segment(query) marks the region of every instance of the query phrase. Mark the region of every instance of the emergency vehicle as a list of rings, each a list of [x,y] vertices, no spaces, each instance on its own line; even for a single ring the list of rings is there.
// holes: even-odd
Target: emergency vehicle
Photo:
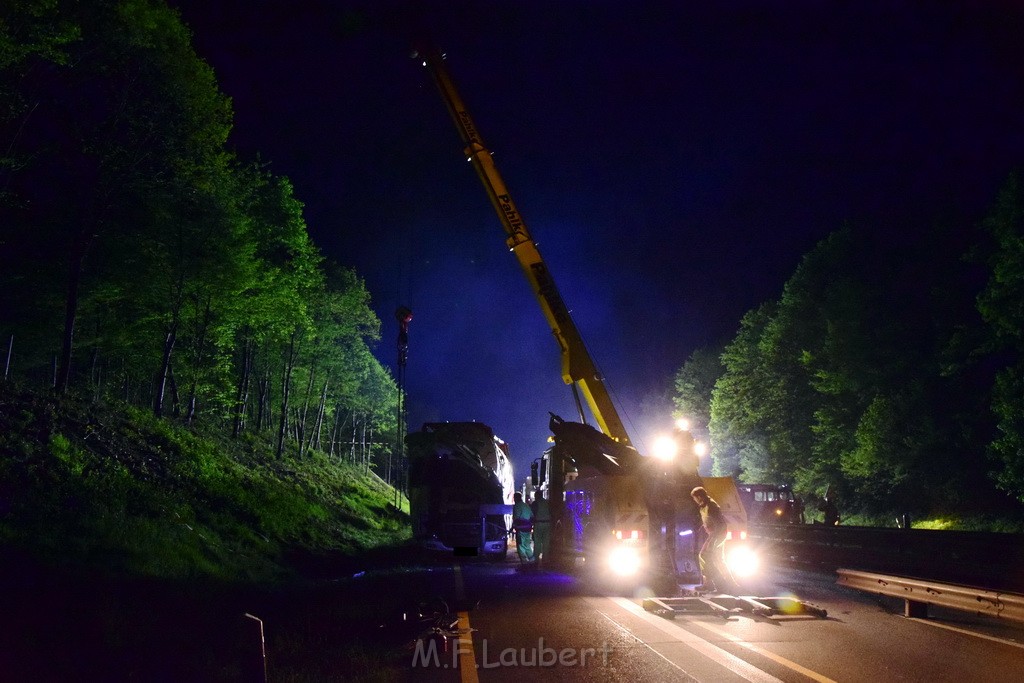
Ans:
[[[649,572],[676,573],[695,569],[699,514],[688,493],[694,486],[703,485],[727,513],[736,547],[746,535],[746,517],[732,478],[700,478],[695,454],[681,447],[675,458],[663,459],[641,455],[634,448],[609,392],[554,281],[473,120],[458,93],[444,65],[444,56],[434,49],[424,49],[413,53],[431,73],[464,145],[463,156],[473,164],[505,232],[507,247],[517,259],[559,346],[563,381],[571,387],[580,422],[572,422],[551,414],[552,447],[543,456],[548,500],[565,502],[564,506],[552,505],[552,555],[605,569],[617,575],[636,576]],[[598,427],[586,424],[585,402]],[[692,448],[693,440],[679,437]]]

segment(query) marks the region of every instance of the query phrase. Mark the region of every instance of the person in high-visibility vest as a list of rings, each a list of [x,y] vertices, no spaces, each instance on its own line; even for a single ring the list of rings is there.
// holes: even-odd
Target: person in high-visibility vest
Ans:
[[[703,487],[697,486],[691,492],[691,497],[700,509],[703,528],[707,535],[699,553],[699,562],[702,579],[702,584],[693,589],[698,592],[716,592],[722,590],[736,594],[738,587],[725,561],[725,545],[728,528],[728,523],[719,505]]]
[[[534,513],[530,506],[524,503],[522,493],[516,492],[514,496],[513,517],[512,524],[516,536],[517,554],[522,562],[533,562],[534,558],[532,533],[534,521]]]

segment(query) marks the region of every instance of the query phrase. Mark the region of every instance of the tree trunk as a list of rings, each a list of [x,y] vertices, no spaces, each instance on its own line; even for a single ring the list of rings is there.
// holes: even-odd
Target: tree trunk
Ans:
[[[252,361],[252,350],[253,344],[250,336],[246,333],[243,341],[240,374],[236,395],[233,419],[232,438],[238,438],[245,425],[245,413],[248,400]]]
[[[195,417],[197,401],[198,381],[205,350],[205,343],[210,324],[211,314],[211,307],[209,298],[207,298],[198,337],[196,352],[191,370],[192,380],[189,389],[185,419],[186,424],[191,425]]]
[[[263,418],[264,422],[263,429],[267,430],[271,429],[274,421],[273,406],[273,399],[274,395],[273,384],[273,377],[271,369],[267,368],[265,376],[265,384],[266,388],[264,397],[265,409]]]
[[[121,363],[122,367],[123,383],[122,389],[123,399],[125,403],[130,403],[130,374],[123,358],[122,359]]]
[[[354,465],[359,463],[356,453],[356,441],[358,425],[353,411],[352,422],[352,426],[350,448],[350,460]]]
[[[277,438],[276,457],[281,459],[283,452],[283,446],[288,424],[289,398],[291,385],[291,377],[295,358],[296,340],[297,331],[291,335],[289,342],[287,354],[282,372],[282,401],[280,409],[281,414],[280,418]]]
[[[359,426],[359,451],[362,456],[362,465],[368,474],[370,471],[370,451],[367,447],[367,420],[365,416]]]
[[[371,422],[364,435],[366,452],[367,452],[367,460],[370,465],[372,465],[373,449],[372,450],[373,440],[373,426]]]
[[[89,378],[91,387],[95,390],[99,382],[98,361],[99,350],[97,346],[94,346],[91,353],[90,364],[90,374]]]
[[[169,376],[171,355],[176,341],[176,325],[172,325],[166,334],[163,350],[161,365],[156,378],[156,383],[153,406],[154,416],[161,417],[163,413],[163,404]]]
[[[307,415],[313,387],[315,374],[315,366],[311,361],[309,372],[309,378],[307,383],[307,387],[301,408],[297,410],[296,440],[299,446],[300,456],[304,454]]]
[[[173,364],[171,364],[168,369],[168,385],[171,395],[171,406],[172,404],[171,414],[176,418],[181,418],[181,405],[180,396],[173,368]]]
[[[100,363],[100,351],[99,346],[93,346],[90,375],[90,379],[93,391],[93,401],[99,401],[103,393],[104,371],[107,362],[106,358]]]
[[[54,389],[59,393],[65,393],[68,389],[73,351],[75,327],[79,300],[79,292],[86,254],[92,239],[93,229],[87,228],[79,231],[76,237],[69,257],[68,266],[65,306],[64,325],[59,361],[54,381]]]
[[[329,381],[325,380],[321,393],[319,404],[313,426],[310,432],[310,437],[308,441],[307,452],[314,449],[320,449],[321,433],[326,403],[328,385]]]
[[[342,418],[344,412],[342,407],[339,403],[336,407],[334,426],[331,439],[329,454],[332,458],[335,454],[335,449],[345,421],[347,421],[347,417]],[[339,459],[343,456],[338,448],[338,455]]]
[[[269,366],[257,384],[258,402],[255,429],[259,431],[267,427],[271,424],[271,418],[269,412],[269,399],[271,380],[271,375]]]
[[[14,335],[12,334],[9,339],[8,348],[6,356],[4,379],[7,380],[9,376],[10,365],[12,356]]]
[[[321,440],[322,434],[322,430],[326,415],[326,405],[329,381],[325,381],[321,397],[320,407],[316,424],[316,438],[314,448],[318,450],[322,450],[322,445]]]

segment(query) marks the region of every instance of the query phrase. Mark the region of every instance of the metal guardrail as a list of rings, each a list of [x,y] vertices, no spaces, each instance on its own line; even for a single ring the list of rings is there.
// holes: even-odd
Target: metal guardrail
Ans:
[[[844,567],[909,576],[957,584],[985,586],[989,589],[1024,592],[1024,534],[975,532],[813,525],[762,525],[751,527],[749,537],[763,553],[776,561],[828,571]]]
[[[904,599],[905,603],[905,616],[923,618],[928,617],[928,606],[932,605],[1024,623],[1024,595],[1013,593],[1001,592],[946,583],[846,569],[838,569],[838,584],[859,590]]]

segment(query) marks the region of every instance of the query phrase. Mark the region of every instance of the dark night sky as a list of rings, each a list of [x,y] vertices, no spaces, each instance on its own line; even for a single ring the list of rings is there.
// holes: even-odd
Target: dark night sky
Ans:
[[[377,356],[394,368],[397,305],[413,308],[407,388],[413,429],[426,420],[479,420],[510,442],[519,477],[545,446],[547,410],[573,419],[571,394],[560,378],[557,348],[500,227],[429,76],[408,54],[414,29],[424,26],[448,57],[448,68],[550,268],[642,451],[658,429],[670,428],[669,406],[660,402],[674,373],[694,349],[731,339],[744,312],[777,295],[804,253],[847,220],[880,234],[918,237],[937,221],[978,222],[1008,173],[1023,162],[1024,12],[1017,3],[785,2],[350,2],[181,0],[182,15],[194,31],[197,50],[215,69],[221,87],[234,101],[236,125],[231,144],[247,159],[258,153],[295,184],[313,238],[326,254],[364,276],[384,325]]]

